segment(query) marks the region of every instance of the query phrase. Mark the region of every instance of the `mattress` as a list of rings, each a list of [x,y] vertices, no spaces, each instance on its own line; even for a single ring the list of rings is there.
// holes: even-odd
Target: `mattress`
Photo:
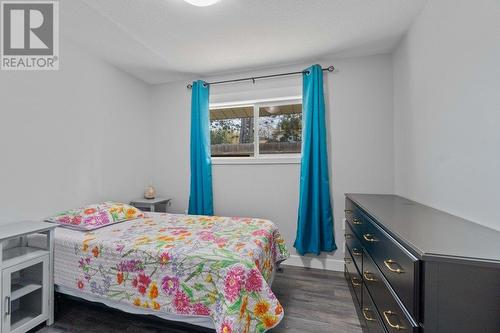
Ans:
[[[131,313],[150,314],[169,320],[180,321],[214,329],[218,332],[264,332],[278,324],[284,316],[283,308],[273,293],[270,286],[278,264],[289,256],[284,241],[275,225],[268,220],[248,218],[195,216],[174,214],[148,213],[147,217],[116,224],[87,232],[72,230],[60,227],[55,230],[55,271],[54,278],[57,291],[114,307]]]

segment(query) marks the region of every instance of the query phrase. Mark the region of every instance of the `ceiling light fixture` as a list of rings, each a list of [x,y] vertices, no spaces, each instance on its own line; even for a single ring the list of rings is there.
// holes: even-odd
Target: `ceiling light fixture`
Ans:
[[[204,7],[212,5],[218,2],[220,0],[183,0],[186,2],[192,5],[200,7]]]

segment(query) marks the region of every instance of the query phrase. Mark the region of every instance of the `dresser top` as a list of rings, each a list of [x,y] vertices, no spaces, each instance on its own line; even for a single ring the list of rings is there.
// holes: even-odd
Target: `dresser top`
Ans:
[[[380,226],[399,241],[406,247],[423,259],[428,259],[468,260],[472,259],[496,264],[500,264],[500,231],[495,230],[404,198],[396,195],[376,194],[349,194],[345,195],[377,221]]]

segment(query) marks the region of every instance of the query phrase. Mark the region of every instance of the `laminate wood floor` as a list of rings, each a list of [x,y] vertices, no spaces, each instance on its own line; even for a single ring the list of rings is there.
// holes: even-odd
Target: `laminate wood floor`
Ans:
[[[362,332],[347,284],[341,272],[335,272],[295,267],[283,265],[284,271],[277,273],[273,286],[273,290],[285,309],[285,317],[277,327],[269,332],[278,333],[363,333]],[[52,327],[38,327],[30,332],[36,333],[161,333],[215,332],[214,331],[158,320],[152,317],[133,315],[95,304],[63,298],[55,323]]]

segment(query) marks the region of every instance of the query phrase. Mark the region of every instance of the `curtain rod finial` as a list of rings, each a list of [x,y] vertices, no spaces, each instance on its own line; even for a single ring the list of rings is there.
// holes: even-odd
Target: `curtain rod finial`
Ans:
[[[333,72],[335,70],[334,66],[329,66],[328,69],[329,72]]]
[[[192,84],[188,84],[187,87],[187,89],[192,89]]]

